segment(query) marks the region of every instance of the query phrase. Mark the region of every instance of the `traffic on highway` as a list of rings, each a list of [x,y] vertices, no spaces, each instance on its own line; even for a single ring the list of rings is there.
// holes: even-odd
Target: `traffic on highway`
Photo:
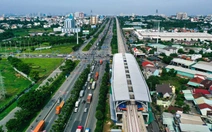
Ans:
[[[83,89],[80,92],[79,100],[75,103],[75,107],[73,111],[67,124],[64,124],[65,130],[67,132],[80,132],[84,131],[88,132],[90,131],[94,131],[96,123],[95,114],[98,100],[98,96],[102,75],[103,77],[106,62],[108,62],[110,58],[110,43],[112,36],[111,32],[113,23],[109,25],[110,21],[106,25],[104,30],[100,33],[99,37],[89,51],[85,52],[82,51],[83,46],[77,51],[69,55],[65,55],[65,59],[75,58],[76,59],[81,60],[80,62],[73,72],[68,76],[66,80],[47,104],[41,111],[39,114],[31,124],[27,130],[27,131],[31,132],[32,131],[36,132],[41,130],[50,131],[54,123],[61,111],[61,110],[65,104],[65,101],[70,97],[70,93],[77,79],[84,69],[85,69],[89,63],[91,66],[90,72],[88,76],[87,81],[84,85]],[[97,43],[106,35],[103,45],[100,48],[100,50],[97,50]],[[107,33],[106,30],[109,28],[110,29]],[[64,57],[63,55],[59,57]],[[40,56],[43,57],[45,56]]]

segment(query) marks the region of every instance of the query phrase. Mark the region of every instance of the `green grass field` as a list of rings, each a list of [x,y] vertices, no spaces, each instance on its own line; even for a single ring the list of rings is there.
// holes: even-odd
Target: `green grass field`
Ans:
[[[32,83],[25,78],[16,72],[15,71],[6,59],[2,59],[0,62],[0,65],[1,73],[3,77],[4,84],[6,92],[6,99],[4,100],[0,100],[0,106],[2,106],[6,104],[11,100],[19,93],[21,92],[31,84]]]
[[[29,52],[32,53],[51,53],[64,54],[68,54],[72,52],[72,46],[73,48],[74,44],[68,44],[66,45],[60,45],[54,46],[50,49],[39,50],[37,51]],[[26,52],[28,52],[27,50]]]
[[[22,52],[23,53],[47,53],[51,54],[51,53],[55,54],[53,53],[60,54],[68,54],[72,52],[72,47],[76,44],[66,44],[62,45],[58,45],[54,46],[50,49],[46,49],[35,51],[31,51],[31,46],[28,47],[27,44],[25,48],[26,48],[26,51]],[[15,53],[16,51],[21,49],[22,48],[8,47],[0,47],[0,53]],[[45,47],[49,46],[49,43],[47,42],[45,43],[43,43],[41,47]],[[36,46],[35,48],[37,48]]]
[[[39,75],[40,77],[44,77],[47,76],[60,65],[63,61],[63,59],[61,58],[25,58],[27,59],[22,59],[23,62],[28,64],[32,67],[33,67],[35,68],[31,70],[35,70],[40,72]]]

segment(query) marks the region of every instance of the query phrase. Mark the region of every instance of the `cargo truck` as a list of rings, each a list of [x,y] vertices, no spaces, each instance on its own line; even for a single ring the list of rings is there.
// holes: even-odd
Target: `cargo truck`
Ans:
[[[100,66],[103,62],[103,60],[98,61],[100,62]]]
[[[59,106],[56,106],[56,114],[59,114],[61,110],[64,105],[65,101],[64,100],[62,101],[61,102]]]
[[[45,121],[43,120],[41,120],[35,128],[33,132],[38,132],[42,131],[45,124]]]
[[[92,94],[88,94],[87,99],[87,103],[91,103],[92,99]]]
[[[99,73],[97,71],[94,78],[97,82],[99,75]]]
[[[96,83],[94,80],[92,84],[92,89],[95,89]]]
[[[78,126],[76,130],[76,132],[83,132],[83,126]]]

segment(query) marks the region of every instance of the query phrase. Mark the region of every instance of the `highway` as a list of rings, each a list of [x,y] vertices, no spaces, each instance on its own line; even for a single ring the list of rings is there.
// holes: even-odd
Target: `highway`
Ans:
[[[98,103],[100,83],[103,75],[105,71],[105,68],[106,60],[109,60],[109,58],[104,56],[111,53],[109,46],[110,48],[110,43],[112,38],[112,34],[110,32],[112,32],[112,26],[107,34],[103,32],[104,33],[100,34],[100,38],[106,35],[105,40],[102,46],[102,49],[100,50],[93,50],[92,49],[91,54],[95,54],[97,58],[99,54],[100,55],[105,57],[104,58],[100,58],[96,60],[103,59],[104,61],[102,65],[98,65],[98,62],[94,73],[97,71],[99,72],[99,78],[97,82],[96,88],[95,90],[87,89],[84,96],[82,100],[86,100],[88,93],[92,93],[93,95],[91,104],[83,104],[81,103],[79,107],[79,111],[76,113],[73,112],[66,126],[65,132],[72,132],[76,131],[77,126],[80,125],[84,127],[85,128],[90,128],[92,132],[93,130],[94,132],[96,125],[96,120],[95,116],[97,103]],[[88,108],[88,112],[85,113],[83,109]],[[110,27],[108,27],[106,26],[106,29]],[[113,25],[112,23],[111,25]],[[92,48],[94,48],[93,46]]]
[[[53,96],[52,98],[47,104],[41,111],[35,119],[30,125],[26,131],[29,132],[31,132],[36,126],[40,120],[44,119],[46,123],[45,124],[45,130],[49,132],[54,122],[57,118],[58,117],[55,113],[55,106],[56,108],[58,98],[61,97],[65,100],[66,100],[69,98],[70,94],[69,94],[73,87],[77,79],[83,70],[86,68],[87,64],[90,64],[94,55],[94,54],[92,55],[90,54],[88,59],[84,59],[82,58],[80,62],[76,68],[74,70],[58,90]],[[79,54],[81,56],[88,56],[82,53],[81,49],[82,51],[83,45],[78,52],[75,52],[75,54]],[[89,51],[88,54],[91,53],[93,53],[93,51]],[[85,45],[90,42],[88,41]],[[104,25],[103,23],[102,27]],[[100,27],[99,31],[101,29]]]

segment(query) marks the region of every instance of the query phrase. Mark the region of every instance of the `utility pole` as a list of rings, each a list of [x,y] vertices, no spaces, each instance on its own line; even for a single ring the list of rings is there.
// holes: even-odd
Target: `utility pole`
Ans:
[[[79,40],[78,35],[78,24],[77,26],[77,44],[79,44],[79,41],[78,38]]]

